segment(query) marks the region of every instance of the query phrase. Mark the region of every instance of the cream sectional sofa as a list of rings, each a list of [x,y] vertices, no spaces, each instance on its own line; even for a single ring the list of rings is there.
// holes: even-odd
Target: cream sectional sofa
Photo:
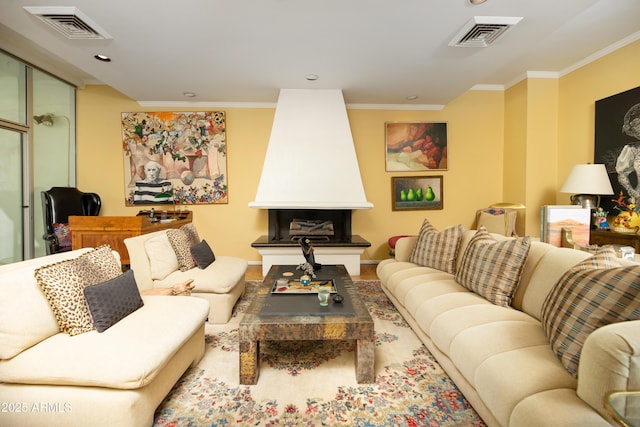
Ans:
[[[532,241],[510,308],[497,306],[459,284],[453,274],[409,262],[418,237],[406,237],[397,241],[394,258],[381,261],[376,269],[382,288],[406,320],[488,425],[521,427],[534,426],[608,426],[613,424],[603,406],[603,399],[610,390],[640,389],[640,319],[605,325],[589,335],[582,350],[577,379],[563,366],[553,350],[543,328],[541,317],[545,299],[567,270],[591,256],[588,252],[555,247],[545,243]],[[462,233],[455,263],[459,269],[462,255],[476,231],[467,230]],[[492,235],[498,241],[509,238]],[[620,260],[623,266],[630,263]]]
[[[144,305],[100,334],[95,330],[72,336],[61,332],[51,308],[34,277],[34,271],[40,267],[72,259],[92,250],[82,249],[6,265],[0,266],[0,405],[0,426],[11,426],[124,426],[139,427],[152,425],[155,410],[188,367],[196,364],[204,354],[204,323],[209,311],[208,303],[201,299],[183,296],[143,296]]]
[[[193,279],[193,284],[192,296],[205,299],[209,302],[210,310],[207,322],[213,324],[220,324],[228,322],[232,314],[233,307],[245,290],[245,275],[248,265],[248,260],[236,257],[215,255],[215,261],[203,269],[196,267],[183,271],[179,268],[179,262],[167,236],[167,229],[125,239],[124,241],[130,256],[130,266],[134,273],[137,284],[141,291],[158,288],[169,288],[188,279]]]

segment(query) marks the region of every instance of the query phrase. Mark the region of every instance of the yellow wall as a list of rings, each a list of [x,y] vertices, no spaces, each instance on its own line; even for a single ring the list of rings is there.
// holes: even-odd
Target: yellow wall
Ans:
[[[373,243],[363,256],[364,260],[377,260],[387,257],[387,240],[391,235],[416,233],[426,216],[438,227],[461,223],[467,227],[473,226],[475,210],[502,199],[503,93],[499,91],[468,91],[440,111],[348,110],[357,155],[368,200],[375,205],[371,210],[353,211],[353,231]],[[229,203],[225,205],[192,205],[195,226],[217,253],[240,256],[252,261],[260,261],[260,255],[249,245],[267,230],[267,211],[248,208],[255,195],[269,138],[274,109],[251,109],[225,108],[227,124]],[[124,178],[120,120],[122,112],[164,110],[160,108],[142,107],[122,94],[106,86],[89,86],[78,91],[78,187],[82,190],[100,193],[103,203],[102,215],[134,215],[140,207],[126,207],[124,203]],[[385,171],[385,152],[384,125],[385,121],[448,121],[449,170],[424,173],[391,173]],[[391,176],[443,175],[444,189],[443,195],[444,209],[435,211],[408,211],[392,212],[391,207]]]
[[[527,206],[526,193],[527,182],[526,178],[527,118],[527,96],[528,82],[524,80],[505,91],[504,132],[505,146],[503,171],[504,201],[515,203],[521,203]],[[521,222],[526,220],[527,210],[518,216],[518,234],[528,234]]]
[[[387,240],[391,235],[416,233],[423,219],[428,218],[438,228],[460,223],[467,227],[472,227],[476,210],[495,202],[517,202],[526,204],[526,235],[539,236],[539,207],[544,204],[568,203],[569,195],[560,194],[558,190],[573,164],[593,162],[594,126],[594,101],[640,85],[640,40],[558,79],[529,78],[504,91],[467,91],[440,111],[348,110],[349,117],[367,198],[375,205],[372,210],[353,211],[353,231],[373,243],[363,256],[363,260],[378,260],[387,257]],[[247,204],[254,198],[270,133],[274,110],[225,108],[227,121],[229,203],[225,205],[206,205],[192,206],[195,224],[203,238],[210,242],[217,253],[244,257],[251,261],[260,261],[259,255],[250,245],[259,236],[267,232],[267,211],[248,208]],[[103,215],[134,215],[139,208],[124,206],[124,179],[120,121],[121,112],[163,110],[159,108],[142,107],[113,89],[103,86],[88,86],[78,91],[77,117],[78,165],[78,186],[81,190],[99,192],[103,201]],[[385,172],[384,125],[387,121],[448,121],[449,170],[424,173]],[[395,212],[391,210],[391,176],[444,175],[444,210]]]
[[[585,163],[590,163],[594,162],[595,120],[595,101],[617,94],[636,87],[640,86],[640,41],[636,41],[565,76],[560,79],[559,112],[559,121],[561,125],[559,129],[558,154],[558,190],[565,180],[574,164]],[[557,203],[562,204],[569,203],[569,194],[557,193]]]

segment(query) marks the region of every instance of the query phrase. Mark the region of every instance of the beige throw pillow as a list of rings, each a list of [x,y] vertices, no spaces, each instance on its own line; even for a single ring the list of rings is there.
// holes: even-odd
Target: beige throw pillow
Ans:
[[[144,242],[145,251],[149,260],[151,276],[152,280],[163,280],[170,274],[179,270],[178,261],[175,252],[170,243],[166,233],[162,233],[149,239]]]
[[[463,232],[462,225],[447,227],[442,231],[438,231],[426,218],[422,225],[414,248],[410,257],[410,262],[429,267],[453,274],[455,273],[456,259],[460,242]]]
[[[506,307],[510,306],[513,294],[520,280],[521,274],[530,249],[530,237],[525,237],[501,241],[497,241],[482,225],[469,242],[455,277],[456,282],[486,299],[494,304]]]

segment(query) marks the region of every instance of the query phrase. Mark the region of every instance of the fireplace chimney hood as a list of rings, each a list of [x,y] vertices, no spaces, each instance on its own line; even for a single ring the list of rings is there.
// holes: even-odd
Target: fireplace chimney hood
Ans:
[[[299,89],[281,89],[278,100],[271,135],[255,199],[248,207],[270,209],[368,209],[374,206],[366,200],[343,96],[341,90]]]

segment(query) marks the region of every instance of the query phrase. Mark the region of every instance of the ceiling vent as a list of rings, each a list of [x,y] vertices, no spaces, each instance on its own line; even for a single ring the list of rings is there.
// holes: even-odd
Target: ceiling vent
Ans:
[[[465,25],[449,44],[449,46],[462,47],[486,47],[492,43],[513,26],[522,20],[522,17],[496,17],[486,16],[484,17],[474,17],[465,24]]]
[[[30,7],[26,6],[24,9],[44,22],[69,39],[111,39],[111,36],[75,7],[60,7],[56,6],[46,7]]]

